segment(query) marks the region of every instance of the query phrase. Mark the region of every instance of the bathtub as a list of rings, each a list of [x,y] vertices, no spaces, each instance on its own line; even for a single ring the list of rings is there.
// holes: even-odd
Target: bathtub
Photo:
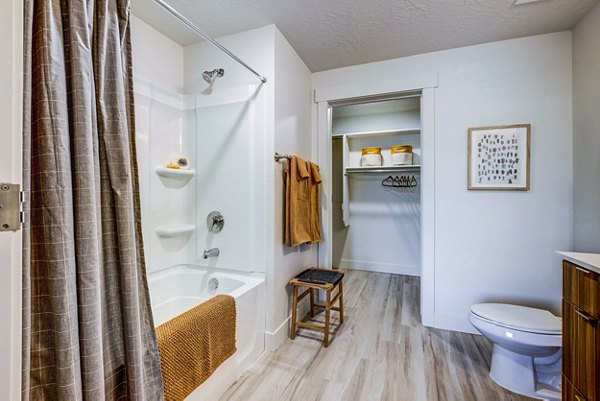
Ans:
[[[265,281],[264,274],[239,272],[191,265],[179,265],[151,273],[148,278],[154,319],[156,327],[216,295],[227,294],[235,298],[237,311],[236,334],[236,342],[237,352],[221,365],[206,381],[187,397],[185,401],[217,400],[237,378],[264,352],[265,314]]]

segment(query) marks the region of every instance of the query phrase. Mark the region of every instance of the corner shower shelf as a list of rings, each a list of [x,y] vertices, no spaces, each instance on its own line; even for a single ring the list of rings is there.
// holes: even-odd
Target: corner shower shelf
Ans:
[[[165,187],[178,189],[184,187],[191,179],[194,175],[195,171],[191,169],[190,170],[176,169],[171,169],[161,166],[155,167],[155,172],[159,177],[161,181]]]
[[[345,168],[345,174],[364,173],[390,173],[408,171],[416,171],[420,170],[421,165],[403,165],[399,166],[375,166],[353,167],[349,167]]]
[[[156,228],[156,233],[159,237],[166,238],[172,238],[179,237],[191,234],[196,230],[195,226],[190,224],[180,224],[178,225],[160,226]]]
[[[178,169],[172,169],[160,166],[155,168],[156,174],[161,177],[174,179],[182,181],[186,181],[193,177],[196,172],[192,169],[188,170]]]

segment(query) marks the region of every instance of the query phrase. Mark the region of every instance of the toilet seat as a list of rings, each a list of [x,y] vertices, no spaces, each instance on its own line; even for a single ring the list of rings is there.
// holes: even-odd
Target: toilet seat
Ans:
[[[561,335],[562,331],[562,320],[548,311],[524,306],[508,304],[492,303],[475,304],[471,308],[471,313],[480,319],[499,326],[515,330],[531,333],[549,335]]]

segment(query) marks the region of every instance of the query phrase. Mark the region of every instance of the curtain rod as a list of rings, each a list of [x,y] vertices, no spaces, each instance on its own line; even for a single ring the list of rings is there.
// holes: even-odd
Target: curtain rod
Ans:
[[[206,32],[198,27],[164,1],[162,0],[154,0],[154,2],[178,19],[190,29],[200,36],[225,53],[247,69],[252,73],[258,77],[262,83],[266,83],[267,79],[226,48],[214,39]]]

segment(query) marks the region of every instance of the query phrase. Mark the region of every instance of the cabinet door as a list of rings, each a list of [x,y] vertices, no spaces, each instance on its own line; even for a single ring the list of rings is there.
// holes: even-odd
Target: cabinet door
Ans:
[[[563,374],[562,387],[562,401],[587,401],[577,390],[568,379],[566,379]]]
[[[348,176],[346,172],[346,167],[350,167],[350,157],[349,144],[347,135],[343,135],[343,140],[343,201],[342,207],[343,213],[343,220],[345,227],[349,226],[350,222],[350,210],[349,212],[350,205],[349,184],[349,180]]]
[[[563,373],[579,392],[582,401],[600,401],[597,398],[599,392],[597,387],[600,386],[600,381],[597,376],[598,354],[600,342],[600,332],[598,328],[598,320],[566,301],[563,302]]]

